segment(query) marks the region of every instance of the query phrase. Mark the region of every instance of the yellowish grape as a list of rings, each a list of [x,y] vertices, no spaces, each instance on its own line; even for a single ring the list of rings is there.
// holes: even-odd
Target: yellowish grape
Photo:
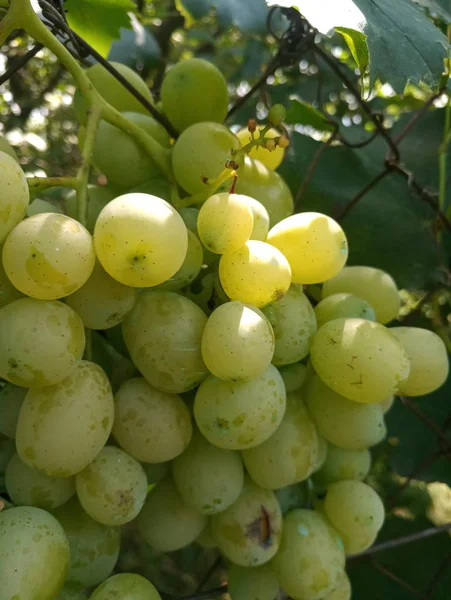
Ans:
[[[164,200],[144,194],[125,194],[110,202],[102,211],[97,220],[94,232],[94,243],[98,259],[107,273],[122,284],[134,287],[148,287],[160,284],[172,277],[181,267],[185,259],[188,246],[188,236],[185,224],[175,209]]]
[[[257,376],[267,369],[271,362],[274,352],[274,334],[270,322],[260,310],[252,306],[236,301],[224,303],[212,312],[203,331],[202,342],[202,353],[206,366],[212,374],[221,379],[236,381],[249,379]]]
[[[371,466],[371,455],[368,449],[360,449],[356,450],[341,448],[332,444],[328,444],[326,457],[323,466],[315,474],[313,478],[315,484],[324,487],[331,483],[344,480],[356,480],[363,481],[367,476]]]
[[[104,446],[110,434],[113,422],[114,403],[110,385],[106,374],[97,364],[81,360],[72,374],[60,383],[40,389],[33,388],[28,392],[20,413],[17,428],[16,444],[19,456],[28,466],[36,468],[51,477],[68,477],[82,470],[94,459]]]
[[[372,321],[376,321],[376,316],[374,311],[368,302],[352,294],[344,293],[337,293],[326,297],[317,304],[314,310],[317,319],[318,327],[329,321],[339,318],[360,318]]]
[[[268,212],[261,202],[252,198],[247,195],[248,202],[253,214],[254,224],[250,239],[255,240],[262,241],[266,241],[269,229],[269,216]]]
[[[351,588],[351,584],[347,575],[344,569],[340,574],[338,582],[334,590],[322,598],[321,600],[351,600],[351,595],[352,591]]]
[[[331,278],[341,271],[346,262],[348,255],[348,246],[346,236],[338,223],[326,215],[313,212],[306,212],[294,215],[283,220],[273,227],[268,234],[268,242],[280,250],[286,257],[291,266],[293,282],[301,284],[310,284],[319,283]]]
[[[278,168],[282,162],[284,157],[285,151],[284,149],[277,145],[273,151],[271,151],[261,146],[254,146],[248,154],[252,159],[256,159],[260,161],[269,169],[274,170]],[[247,145],[252,139],[251,134],[247,128],[243,128],[236,134],[243,147]],[[265,134],[265,138],[273,139],[281,135],[276,129],[271,129]],[[263,127],[259,127],[254,133],[254,139],[260,139],[260,133]]]
[[[295,364],[286,365],[278,368],[284,382],[287,393],[294,392],[300,390],[303,385],[306,378],[307,370],[305,365],[301,363],[293,363]]]
[[[9,232],[25,217],[26,212],[30,199],[27,181],[24,173],[16,160],[4,151],[0,151],[0,188],[2,191],[0,202],[0,244],[4,241]]]
[[[4,435],[9,438],[14,439],[16,434],[16,430],[19,413],[27,392],[27,388],[17,386],[8,382],[0,391],[0,434]]]
[[[41,213],[22,221],[9,234],[3,247],[2,260],[7,275],[15,287],[25,294],[34,298],[45,300],[55,300],[69,295],[81,287],[88,279],[92,272],[95,262],[95,255],[92,237],[83,225],[71,218],[57,213]]]
[[[140,575],[133,573],[120,573],[111,577],[105,581],[98,587],[94,591],[90,596],[90,600],[110,600],[113,598],[119,598],[122,600],[161,600],[161,597],[157,590],[152,583]]]
[[[264,242],[251,240],[237,251],[225,254],[221,257],[219,265],[219,277],[225,292],[229,298],[259,307],[275,302],[284,296],[288,290],[291,282],[291,270],[288,262],[282,253],[272,246]]]
[[[259,567],[248,568],[232,565],[228,570],[228,592],[233,600],[274,600],[277,596],[279,589],[278,581],[270,565],[266,564]]]
[[[374,310],[376,315],[377,321],[383,324],[387,323],[395,318],[398,314],[401,304],[399,293],[395,282],[392,277],[382,270],[366,266],[353,266],[346,267],[335,277],[324,283],[322,291],[323,299],[335,293],[350,293],[368,302]]]
[[[113,434],[118,443],[132,456],[141,461],[151,463],[161,463],[171,460],[183,452],[189,444],[192,434],[192,427],[190,414],[182,399],[174,394],[170,394],[156,390],[144,378],[133,378],[123,383],[115,396],[115,420],[113,428]]]
[[[204,255],[202,246],[197,236],[192,231],[188,230],[188,244],[187,251],[184,262],[178,271],[166,281],[158,286],[159,290],[177,291],[184,287],[188,286],[198,275],[200,273],[204,260]]]
[[[73,372],[82,356],[85,348],[85,338],[83,324],[79,316],[68,306],[58,301],[43,301],[24,297],[9,304],[0,310],[0,376],[17,385],[25,387],[40,387],[52,385],[63,380]]]
[[[310,351],[311,360],[315,370],[328,386],[338,393],[351,400],[366,403],[381,402],[389,396],[397,393],[400,387],[408,378],[410,369],[409,359],[403,346],[393,334],[381,324],[361,319],[341,319],[326,322],[318,331],[313,339]]]

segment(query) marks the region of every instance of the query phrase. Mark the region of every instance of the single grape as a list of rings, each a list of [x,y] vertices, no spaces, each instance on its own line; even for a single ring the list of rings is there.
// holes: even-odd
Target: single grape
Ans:
[[[366,301],[352,294],[344,293],[337,293],[326,297],[317,304],[314,310],[317,319],[318,327],[329,321],[339,318],[360,318],[372,321],[376,321],[376,315],[370,304]]]
[[[279,174],[265,166],[261,161],[246,157],[243,165],[239,170],[239,174],[236,187],[236,192],[240,194],[244,194],[258,200],[267,210],[270,220],[271,228],[279,222],[293,214],[294,203],[292,194],[288,186]],[[269,151],[265,150],[269,156]]]
[[[327,488],[327,493],[324,503],[324,511],[331,524],[337,529],[343,540],[346,554],[355,554],[363,551],[373,544],[384,521],[385,515],[384,507],[381,499],[372,487],[360,481],[348,480],[330,484]]]
[[[155,484],[162,480],[170,475],[171,471],[171,462],[163,462],[161,463],[156,463],[152,464],[148,463],[142,463],[142,466],[146,474],[147,478],[148,484]]]
[[[221,449],[210,444],[199,432],[195,432],[188,448],[172,462],[172,474],[178,490],[184,502],[192,508],[203,514],[214,514],[223,511],[236,501],[242,490],[244,478],[244,470],[240,456],[237,452]]]
[[[156,552],[170,552],[184,547],[191,543],[198,537],[205,527],[207,522],[207,517],[187,506],[183,501],[172,479],[168,478],[161,481],[151,490],[141,511],[136,520],[136,527],[145,540]]]
[[[59,593],[54,600],[87,600],[88,596],[86,591],[80,589],[76,586],[69,584],[65,584],[61,589]]]
[[[410,365],[407,353],[397,338],[381,324],[361,319],[341,319],[330,321],[323,325],[314,336],[310,351],[311,360],[315,370],[328,386],[338,393],[351,400],[366,403],[381,402],[391,395],[396,394],[409,375]]]
[[[0,391],[0,434],[12,439],[14,439],[16,435],[17,422],[20,410],[25,398],[27,392],[27,388],[17,386],[8,382]]]
[[[196,394],[194,406],[194,414],[196,422],[201,432],[212,444],[225,449],[239,450],[253,447],[262,443],[274,433],[282,421],[286,405],[286,393],[282,378],[275,367],[270,365],[267,370],[255,378],[244,382],[231,382],[220,380],[213,376],[209,376],[200,386]]]
[[[313,212],[304,212],[289,217],[280,222],[271,229],[268,235],[267,241],[278,249],[286,256],[291,268],[293,282],[301,284],[309,284],[320,283],[334,276],[341,271],[346,262],[348,255],[348,246],[346,236],[338,223],[326,215]]]
[[[19,159],[16,152],[6,139],[2,136],[0,136],[0,151],[7,154],[8,155],[14,159],[15,159],[17,163],[19,163]],[[6,1],[6,6],[8,6],[9,2],[9,0],[3,0],[4,2]]]
[[[202,342],[202,353],[206,366],[212,374],[221,379],[235,381],[250,379],[259,375],[268,368],[273,357],[274,351],[274,334],[270,322],[261,311],[253,306],[234,301],[225,303],[214,310],[210,316],[203,331]]]
[[[162,391],[174,393],[181,393],[196,387],[207,375],[201,352],[201,339],[207,318],[200,308],[186,298],[173,292],[157,291],[147,291],[141,293],[134,307],[123,322],[123,333],[125,342],[135,365],[151,385]]]
[[[160,284],[172,277],[181,267],[185,259],[188,246],[188,236],[185,224],[175,209],[164,200],[144,194],[125,194],[110,202],[102,211],[97,220],[94,232],[94,241],[97,257],[107,273],[122,284],[134,287],[148,287]]]
[[[401,304],[399,293],[395,282],[392,277],[382,270],[366,266],[352,266],[345,268],[333,278],[323,284],[322,295],[325,298],[333,294],[340,293],[350,293],[368,302],[375,311],[377,321],[383,324],[385,324],[394,319],[398,315]]]
[[[107,70],[103,65],[98,63],[86,69],[86,73],[94,87],[105,100],[120,112],[131,111],[148,115],[148,110],[130,92],[111,74]],[[145,81],[134,71],[126,65],[116,62],[111,61],[110,64],[149,102],[153,105],[153,100],[152,95]],[[74,96],[73,106],[75,114],[82,124],[86,122],[86,116],[87,108],[82,94],[77,90]]]
[[[251,240],[237,251],[225,254],[221,257],[219,265],[219,277],[225,292],[229,298],[260,307],[277,301],[287,293],[291,282],[291,270],[288,262],[280,251],[265,242]]]
[[[306,480],[313,471],[316,464],[318,452],[318,438],[315,426],[302,402],[293,394],[288,394],[286,410],[281,423],[273,435],[267,440],[255,447],[241,451],[243,460],[247,471],[254,482],[266,489],[279,489]]]
[[[65,301],[81,318],[86,328],[96,330],[106,330],[122,322],[128,312],[133,308],[137,295],[136,289],[123,285],[108,275],[99,262],[96,262],[92,274],[84,285],[74,293],[66,297]]]
[[[146,579],[140,575],[132,573],[120,573],[109,578],[96,588],[89,598],[92,600],[111,600],[114,598],[119,598],[122,600],[161,600],[161,597],[154,585]]]
[[[272,362],[277,366],[295,363],[303,359],[308,355],[311,342],[317,329],[315,313],[308,299],[303,292],[301,287],[292,285],[284,297],[263,309],[273,328],[275,337],[275,349]]]
[[[35,469],[30,467],[21,460],[17,453],[12,458],[8,465],[5,478],[7,491],[13,503],[18,506],[33,506],[47,510],[52,510],[68,501],[75,493],[75,482],[73,477],[63,478],[53,478],[46,475]]]
[[[118,188],[120,193],[116,194],[117,195],[125,193],[143,193],[160,198],[168,202],[171,202],[171,185],[167,179],[162,175],[156,175],[142,183],[132,187],[125,188]]]
[[[106,525],[123,525],[135,518],[143,506],[147,493],[147,477],[141,465],[131,456],[119,448],[112,446],[105,446],[90,464],[82,471],[77,474],[75,478],[77,494],[83,509],[95,520]]]
[[[161,97],[164,113],[179,132],[196,123],[208,121],[222,123],[227,115],[228,101],[228,94],[226,80],[216,66],[205,60],[197,58],[191,58],[177,63],[165,75],[161,89]]]
[[[326,457],[323,466],[317,471],[313,477],[314,482],[317,486],[324,487],[332,483],[344,480],[356,480],[363,481],[368,474],[371,466],[371,455],[368,449],[360,449],[356,450],[352,449],[341,448],[332,444],[328,444]]]
[[[117,196],[114,190],[107,186],[102,186],[90,184],[88,186],[88,196],[87,219],[86,227],[90,233],[93,233],[96,221],[100,213],[105,206]],[[65,206],[66,214],[76,220],[78,216],[78,198],[75,190],[71,190],[65,199]]]
[[[69,541],[70,551],[70,562],[66,582],[79,587],[89,587],[97,585],[106,579],[114,569],[119,555],[120,543],[120,528],[103,525],[92,519],[82,508],[77,497],[73,497],[70,501],[52,512],[63,528]]]
[[[138,460],[151,463],[159,463],[171,460],[183,452],[189,444],[192,434],[192,427],[190,414],[182,399],[174,394],[170,394],[154,389],[144,378],[133,378],[123,383],[115,396],[115,419],[113,429],[113,435],[122,448]]]
[[[132,136],[111,124],[102,120],[99,125],[95,140],[92,159],[96,167],[106,175],[109,184],[114,184],[123,188],[128,188],[139,185],[160,174],[160,168],[153,158],[149,154]],[[132,123],[137,126],[158,142],[161,148],[161,154],[167,153],[170,146],[169,136],[163,126],[150,116],[134,112],[124,112],[123,115]]]
[[[266,564],[259,567],[249,568],[232,565],[228,570],[228,592],[233,600],[274,600],[277,596],[279,589],[279,585],[276,577],[270,565]]]
[[[331,527],[323,516],[315,511],[306,509],[298,509],[290,512],[284,517],[283,524],[282,538],[279,551],[273,560],[272,565],[281,586],[285,592],[291,596],[305,600],[322,600],[326,594],[331,593],[338,583],[345,565],[345,557],[343,549],[343,544],[336,531]]]
[[[352,591],[351,588],[351,584],[347,575],[345,571],[343,570],[340,575],[336,586],[333,591],[332,591],[322,598],[321,600],[351,600],[351,595]]]
[[[296,363],[279,367],[278,368],[279,372],[284,382],[287,393],[294,392],[300,390],[304,383],[306,379],[307,369],[305,365],[301,363]]]
[[[197,225],[199,236],[204,246],[212,252],[219,254],[239,250],[250,238],[254,224],[253,213],[246,196],[232,193],[220,193],[212,196],[202,205],[198,216]]]
[[[269,217],[268,212],[261,202],[252,198],[247,195],[247,200],[253,214],[254,224],[250,238],[252,240],[262,241],[266,241],[269,229]]]
[[[29,205],[27,209],[26,215],[29,217],[39,214],[44,213],[57,213],[61,214],[63,212],[60,207],[58,207],[54,204],[47,200],[39,199],[41,198],[35,198]]]
[[[305,397],[307,407],[320,435],[330,443],[352,450],[358,450],[368,448],[377,444],[384,439],[386,432],[382,407],[378,403],[368,404],[358,403],[341,396],[328,387],[318,376],[313,375],[306,387]]]
[[[206,180],[215,180],[226,167],[226,162],[232,158],[232,151],[240,149],[240,143],[237,137],[225,126],[214,122],[203,122],[192,125],[184,130],[174,145],[172,153],[172,167],[178,183],[188,194],[195,194],[206,191]]]
[[[110,434],[113,422],[114,403],[110,385],[106,374],[97,364],[81,360],[72,374],[60,383],[40,389],[33,388],[27,394],[19,416],[16,439],[17,451],[20,457],[28,466],[36,468],[51,477],[68,477],[82,470],[94,459],[104,446]]]
[[[241,494],[235,502],[223,512],[213,515],[211,519],[213,534],[223,555],[234,564],[241,566],[257,566],[266,563],[273,558],[279,548],[282,526],[282,516],[277,499],[273,492],[262,488],[246,477]]]
[[[2,261],[0,259],[0,309],[17,299],[23,298],[23,294],[16,288],[12,284],[5,271]]]
[[[197,236],[188,229],[188,246],[186,256],[182,265],[176,273],[166,281],[158,286],[159,290],[177,291],[189,285],[193,281],[194,281],[200,272],[204,261],[204,255],[202,246]]]
[[[261,146],[254,146],[248,154],[250,158],[260,160],[268,169],[273,170],[277,169],[283,161],[285,150],[279,146],[276,145],[275,149],[271,151]],[[243,128],[236,134],[243,147],[247,145],[252,139],[251,134],[247,128]],[[270,129],[265,135],[265,138],[272,139],[279,137],[280,135],[278,131],[274,129]],[[254,139],[260,139],[260,132],[265,127],[259,127],[254,133]]]
[[[88,279],[94,267],[95,259],[94,247],[91,235],[82,225],[73,219],[64,215],[53,213],[41,213],[22,221],[9,234],[3,247],[2,260],[7,275],[15,287],[28,296],[43,300],[55,300],[69,295],[81,287]]]
[[[9,304],[0,310],[0,329],[2,333],[0,337],[0,376],[17,385],[25,387],[40,387],[52,385],[63,380],[73,372],[82,356],[85,348],[85,338],[83,324],[79,316],[68,306],[58,301],[43,301],[24,297]]]
[[[278,126],[282,124],[286,117],[286,110],[283,104],[275,104],[271,106],[268,112],[268,121],[274,125]]]
[[[308,504],[309,500],[309,491],[307,482],[303,482],[274,490],[277,499],[283,516],[284,515],[294,509],[302,508],[303,506]]]
[[[414,327],[393,327],[388,330],[400,341],[408,355],[410,366],[410,372],[407,380],[401,383],[399,387],[400,393],[407,396],[419,396],[428,394],[436,390],[446,381],[449,371],[449,364],[447,352],[445,345],[441,338],[433,332],[426,329]]]
[[[199,213],[199,209],[192,207],[185,207],[178,210],[178,211],[184,222],[188,230],[189,230],[197,236],[198,236],[197,223]]]
[[[0,212],[1,216],[0,227],[0,243],[2,243],[11,230],[25,217],[30,198],[28,184],[24,173],[16,160],[4,151],[0,151],[0,189],[3,190],[0,202]]]
[[[16,507],[0,512],[0,575],[1,589],[0,596],[1,600],[23,599],[30,600],[53,600],[64,584],[69,562],[69,544],[63,529],[56,519],[49,513],[41,509],[33,507]]]

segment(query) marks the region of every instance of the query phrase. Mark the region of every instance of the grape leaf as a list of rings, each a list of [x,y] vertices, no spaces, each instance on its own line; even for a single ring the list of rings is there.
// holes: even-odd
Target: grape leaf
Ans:
[[[328,131],[333,132],[335,129],[334,125],[327,121],[323,114],[311,105],[293,98],[288,106],[285,121],[288,124],[294,124],[309,125],[319,131]]]
[[[232,26],[234,26],[245,32],[263,33],[267,31],[266,21],[268,9],[264,0],[177,0],[193,19],[199,19],[207,15],[211,12],[215,12],[217,17],[219,27],[224,30]]]
[[[131,0],[67,0],[65,4],[66,14],[68,22],[71,28],[87,42],[95,48],[102,56],[106,57],[110,49],[113,39],[120,39],[120,27],[130,28],[130,22],[127,12],[135,10],[135,3]]]
[[[120,28],[120,39],[113,42],[108,56],[108,60],[123,63],[135,70],[137,65],[141,64],[145,67],[150,68],[157,66],[160,60],[161,52],[159,45],[154,35],[141,24],[134,15],[131,15],[131,21],[132,29]]]
[[[439,16],[441,18],[447,23],[451,22],[451,0],[414,0],[414,2],[423,7],[427,9],[432,13]]]

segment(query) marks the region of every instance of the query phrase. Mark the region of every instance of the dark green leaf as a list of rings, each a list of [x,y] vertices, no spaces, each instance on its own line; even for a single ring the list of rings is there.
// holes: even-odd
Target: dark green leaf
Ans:
[[[159,64],[161,52],[158,42],[152,33],[148,30],[132,15],[131,21],[132,29],[121,28],[120,33],[120,40],[113,42],[110,52],[107,60],[119,62],[125,64],[134,70],[138,67],[152,68]]]
[[[295,99],[290,101],[290,103],[287,108],[287,113],[285,121],[288,124],[298,124],[306,126],[308,125],[319,131],[329,131],[333,132],[335,130],[335,126],[326,120],[323,114],[312,106],[304,102]]]
[[[136,8],[133,0],[67,0],[65,6],[68,22],[71,28],[97,50],[102,56],[106,57],[110,49],[113,40],[120,38],[120,27],[129,28],[130,24],[127,12],[132,11]]]
[[[248,32],[263,33],[267,31],[267,26],[266,22],[268,11],[265,0],[178,0],[184,9],[195,19],[199,19],[207,15],[211,12],[216,14],[218,22],[220,28],[224,30],[232,26],[239,28],[242,32]]]
[[[427,9],[431,13],[436,15],[440,17],[447,23],[451,22],[451,0],[414,0],[414,2]]]

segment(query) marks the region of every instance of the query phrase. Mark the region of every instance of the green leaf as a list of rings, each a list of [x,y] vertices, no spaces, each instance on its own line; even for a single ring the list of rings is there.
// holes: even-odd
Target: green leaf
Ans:
[[[439,16],[441,18],[447,23],[451,22],[451,4],[450,0],[412,0],[432,13]]]
[[[369,62],[369,54],[366,35],[353,29],[342,27],[335,27],[336,31],[342,35],[349,48],[354,59],[362,75],[366,72]]]
[[[133,0],[67,0],[65,6],[68,23],[73,30],[105,57],[107,56],[114,39],[119,39],[121,27],[130,28],[130,22],[127,12],[132,11],[136,8]]]
[[[298,124],[306,126],[308,125],[319,131],[328,131],[332,132],[335,130],[335,126],[326,120],[326,119],[322,113],[311,105],[293,98],[288,107],[285,122],[288,124]]]
[[[131,18],[132,29],[120,28],[120,40],[113,42],[108,56],[108,60],[125,64],[135,70],[139,64],[149,69],[159,64],[161,56],[161,51],[158,43],[154,35],[141,24],[133,14]]]
[[[185,10],[181,13],[185,15],[187,11],[192,18],[199,19],[206,16],[211,12],[215,13],[217,18],[220,29],[225,30],[233,26],[244,32],[263,33],[267,32],[267,20],[268,9],[264,0],[177,0]]]

